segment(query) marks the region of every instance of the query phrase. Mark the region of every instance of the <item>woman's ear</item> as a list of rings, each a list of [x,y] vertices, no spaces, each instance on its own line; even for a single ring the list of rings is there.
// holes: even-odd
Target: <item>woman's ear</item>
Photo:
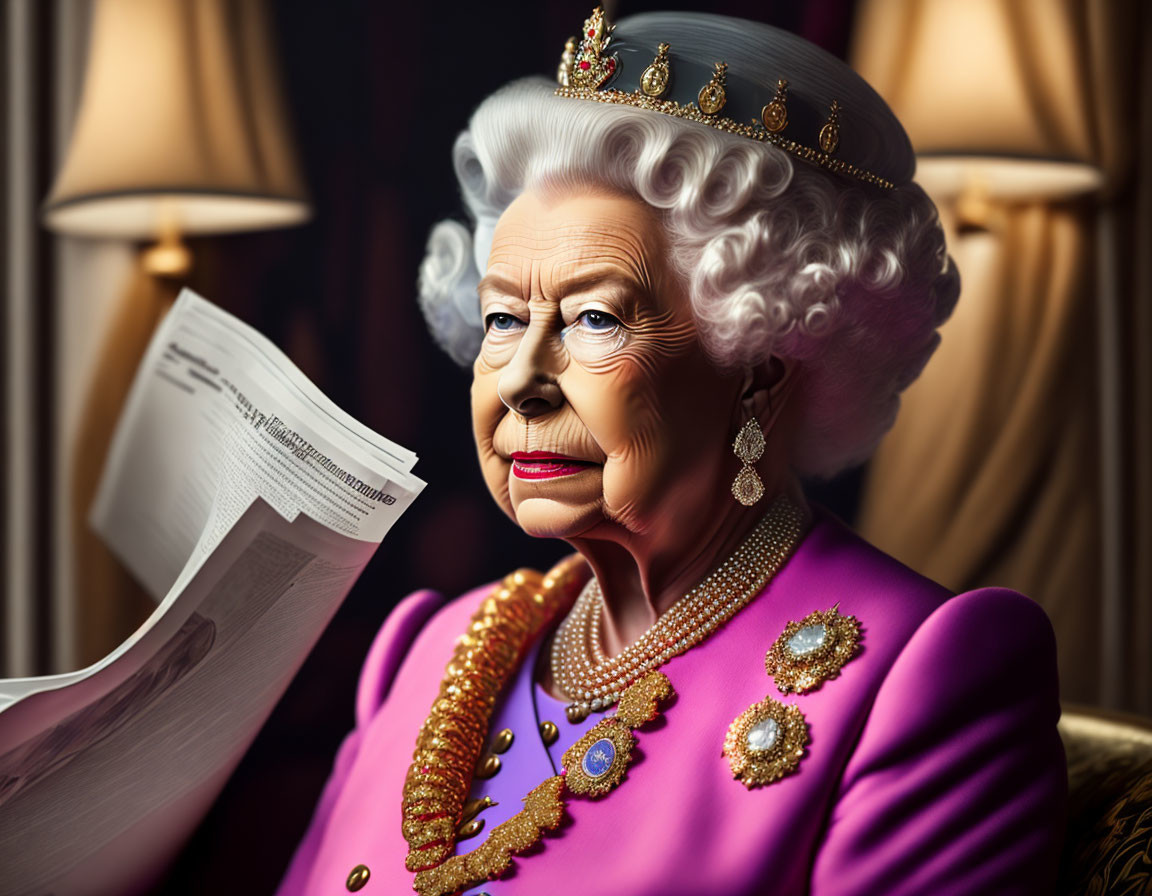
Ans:
[[[765,433],[771,429],[786,403],[798,379],[799,364],[793,359],[771,356],[767,361],[752,367],[745,367],[742,401],[746,415],[757,417]]]

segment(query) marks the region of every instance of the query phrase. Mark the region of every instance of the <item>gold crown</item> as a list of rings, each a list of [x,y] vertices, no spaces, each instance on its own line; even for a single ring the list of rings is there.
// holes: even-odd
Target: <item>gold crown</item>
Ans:
[[[788,126],[788,81],[782,78],[778,80],[775,93],[763,107],[759,118],[745,124],[719,114],[728,102],[728,67],[725,61],[717,61],[709,79],[701,86],[694,102],[681,103],[664,97],[671,81],[672,71],[668,43],[660,43],[653,61],[640,74],[637,87],[630,91],[607,86],[619,78],[622,68],[618,55],[608,53],[615,26],[608,23],[600,6],[585,21],[581,39],[569,38],[558,69],[556,95],[645,109],[704,124],[722,131],[773,145],[796,157],[836,173],[850,176],[883,189],[893,189],[891,181],[835,155],[840,143],[840,115],[844,108],[834,99],[830,104],[827,117],[817,136],[818,148],[797,141],[784,133]]]

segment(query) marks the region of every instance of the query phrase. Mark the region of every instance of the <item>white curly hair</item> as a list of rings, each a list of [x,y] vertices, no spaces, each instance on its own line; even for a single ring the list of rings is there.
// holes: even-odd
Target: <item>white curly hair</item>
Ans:
[[[801,475],[828,477],[867,458],[896,417],[900,393],[916,378],[939,342],[938,327],[949,315],[959,294],[959,277],[946,251],[935,207],[920,188],[909,181],[887,192],[799,161],[774,146],[649,111],[557,97],[552,83],[526,78],[485,99],[454,146],[455,169],[473,227],[446,220],[432,230],[419,280],[420,303],[435,340],[461,365],[473,362],[483,336],[476,286],[487,259],[496,222],[506,207],[524,190],[607,187],[641,199],[660,212],[669,236],[671,261],[685,279],[702,343],[718,366],[728,368],[760,364],[773,355],[797,360],[802,372],[794,399],[802,404],[792,464]]]

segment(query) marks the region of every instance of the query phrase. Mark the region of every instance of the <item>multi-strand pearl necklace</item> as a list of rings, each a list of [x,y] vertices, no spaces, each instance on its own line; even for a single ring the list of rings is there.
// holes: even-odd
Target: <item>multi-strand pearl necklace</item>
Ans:
[[[751,600],[781,567],[799,541],[804,524],[804,513],[784,496],[777,499],[757,526],[733,554],[689,592],[675,602],[638,640],[613,658],[605,655],[600,640],[600,621],[604,611],[603,595],[596,578],[589,581],[555,635],[551,655],[552,680],[572,702],[566,710],[570,721],[578,722],[591,712],[605,709],[617,703],[622,692],[632,683],[704,640]]]

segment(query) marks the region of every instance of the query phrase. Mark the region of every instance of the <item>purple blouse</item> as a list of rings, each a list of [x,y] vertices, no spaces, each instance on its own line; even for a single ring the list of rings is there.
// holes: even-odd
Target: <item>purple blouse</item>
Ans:
[[[501,770],[491,778],[475,780],[469,794],[470,798],[490,797],[496,804],[485,809],[477,816],[486,822],[477,837],[459,842],[457,852],[468,852],[477,845],[492,828],[510,818],[523,808],[522,798],[544,779],[559,772],[564,752],[610,711],[593,713],[579,723],[569,723],[565,712],[567,704],[554,698],[532,679],[543,641],[538,641],[522,664],[512,686],[494,715],[490,729],[492,737],[506,728],[513,732],[513,744],[501,755]],[[462,891],[467,896],[500,896],[516,891],[508,889],[508,882],[496,880]],[[549,720],[557,726],[558,736],[553,744],[547,745],[541,734],[540,724]],[[547,766],[540,761],[542,752],[548,758]]]

